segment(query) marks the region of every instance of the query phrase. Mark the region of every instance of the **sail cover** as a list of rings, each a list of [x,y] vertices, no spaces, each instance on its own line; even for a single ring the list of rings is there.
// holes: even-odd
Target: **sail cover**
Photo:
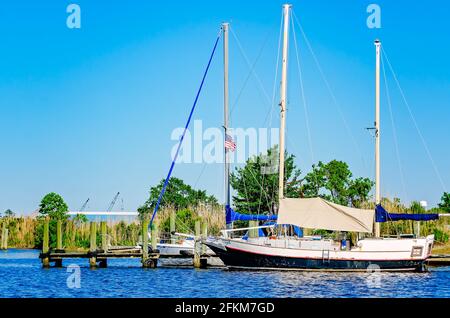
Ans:
[[[235,221],[273,221],[277,219],[277,215],[252,215],[242,214],[235,211],[229,206],[227,204],[226,209],[226,224],[230,224]]]
[[[280,206],[278,214],[278,224],[289,224],[312,229],[320,229],[336,231],[343,231],[369,233],[373,232],[374,215],[375,211],[371,210],[351,208],[332,203],[320,198],[312,198],[294,199],[290,198],[280,200]]]
[[[376,210],[376,222],[383,223],[383,222],[394,221],[406,220],[419,221],[430,221],[439,219],[439,214],[417,214],[395,213],[390,213],[385,210],[381,205],[377,205]]]

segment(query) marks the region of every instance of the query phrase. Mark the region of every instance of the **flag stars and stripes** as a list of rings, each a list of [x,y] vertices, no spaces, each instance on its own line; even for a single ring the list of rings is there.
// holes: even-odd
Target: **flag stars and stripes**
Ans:
[[[226,149],[230,150],[234,152],[236,149],[236,143],[235,143],[230,135],[226,134],[225,139],[225,149]]]

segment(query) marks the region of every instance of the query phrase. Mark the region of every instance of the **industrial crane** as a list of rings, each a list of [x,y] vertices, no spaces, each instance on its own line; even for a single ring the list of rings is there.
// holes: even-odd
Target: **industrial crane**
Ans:
[[[89,197],[84,203],[80,209],[78,210],[81,212],[85,210],[90,199]]]
[[[109,206],[107,210],[107,212],[111,212],[120,194],[120,192],[117,192],[117,193],[114,197]]]

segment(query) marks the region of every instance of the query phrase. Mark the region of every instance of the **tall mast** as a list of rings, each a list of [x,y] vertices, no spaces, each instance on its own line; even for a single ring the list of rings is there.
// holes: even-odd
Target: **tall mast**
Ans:
[[[289,17],[291,5],[289,4],[283,5],[284,27],[283,40],[282,63],[282,68],[281,89],[280,98],[281,96],[280,105],[281,109],[280,116],[280,129],[279,152],[279,200],[284,199],[284,172],[285,150],[285,129],[286,111],[287,89],[287,77],[288,55],[289,28],[289,24],[290,20]]]
[[[375,174],[376,190],[375,199],[376,205],[381,204],[380,175],[380,55],[381,43],[378,39],[375,40],[376,54],[376,95],[375,102],[376,106],[375,115],[375,163],[376,167],[375,168],[376,172]],[[375,222],[375,236],[380,238],[380,223]]]
[[[229,125],[229,103],[228,70],[228,50],[229,28],[229,23],[222,23],[223,37],[223,46],[224,80],[224,126],[225,140],[228,133]],[[229,150],[225,146],[224,161],[225,195],[225,209],[230,206],[230,169]],[[227,228],[231,228],[233,224],[227,224]]]

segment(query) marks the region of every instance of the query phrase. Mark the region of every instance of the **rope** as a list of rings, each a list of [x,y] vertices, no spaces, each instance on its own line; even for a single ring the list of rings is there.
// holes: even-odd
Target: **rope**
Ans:
[[[294,19],[298,25],[301,32],[311,54],[313,58],[321,76],[329,92],[335,106],[336,107],[345,127],[354,145],[354,147],[360,155],[364,168],[366,168],[366,165],[363,154],[353,134],[352,133],[341,108],[337,100],[325,75],[316,55],[298,19],[293,11],[292,11]]]
[[[389,87],[387,81],[386,73],[385,68],[383,61],[384,56],[382,55],[381,54],[382,60],[382,64],[381,62],[383,72],[383,76],[385,85],[386,94],[388,105],[393,133],[393,139],[396,153],[397,161],[403,189],[406,201],[408,201],[408,195],[407,193],[405,180],[403,170],[401,163],[400,151],[399,150],[398,141],[394,117],[392,108],[391,97],[389,91]]]
[[[255,77],[263,93],[265,98],[266,98],[268,103],[270,104],[270,99],[268,94],[263,85],[261,80],[252,67],[252,66],[237,36],[233,30],[234,29],[230,28],[230,32],[235,40],[238,46],[239,50],[249,67],[251,71]]]
[[[440,174],[436,164],[432,156],[428,146],[423,136],[419,127],[406,98],[403,90],[401,86],[394,70],[391,64],[387,55],[386,51],[382,48],[382,52],[383,52],[391,72],[397,85],[403,100],[406,106],[412,121],[418,134],[421,141],[424,147],[428,157],[431,163],[435,173],[438,179],[441,184],[443,191],[446,192],[446,187]]]
[[[300,59],[298,47],[295,30],[294,25],[293,19],[291,16],[291,22],[294,38],[294,44],[296,52],[296,56],[298,71],[300,86],[301,95],[303,103],[304,109],[305,119],[307,131],[308,141],[310,147],[311,159],[311,164],[313,165],[315,161],[314,157],[314,153],[313,149],[311,131],[309,121],[308,108],[305,95],[304,88]]]
[[[269,121],[268,125],[271,131],[272,126],[273,114],[276,105],[275,100],[276,90],[276,86],[278,75],[280,57],[281,47],[282,30],[283,26],[283,11],[282,9],[281,15],[279,31],[278,48],[277,53],[277,57],[275,71],[275,75],[273,87],[272,92],[272,100],[270,112],[269,112],[264,121],[262,127],[266,123],[267,119],[269,117]],[[258,208],[258,213],[259,213],[261,209],[262,197],[264,190],[264,189],[261,184],[261,191]],[[264,173],[262,180],[262,184],[264,184],[265,177]],[[276,191],[273,185],[272,187],[272,191]]]
[[[151,228],[162,198],[164,194],[169,181],[177,159],[180,150],[186,133],[188,129],[190,123],[195,109],[201,92],[207,75],[214,55],[220,38],[221,36],[222,30],[220,30],[216,40],[211,54],[205,71],[199,88],[192,107],[187,121],[182,135],[179,142],[178,147],[172,162],[168,173],[154,209],[149,226]]]

